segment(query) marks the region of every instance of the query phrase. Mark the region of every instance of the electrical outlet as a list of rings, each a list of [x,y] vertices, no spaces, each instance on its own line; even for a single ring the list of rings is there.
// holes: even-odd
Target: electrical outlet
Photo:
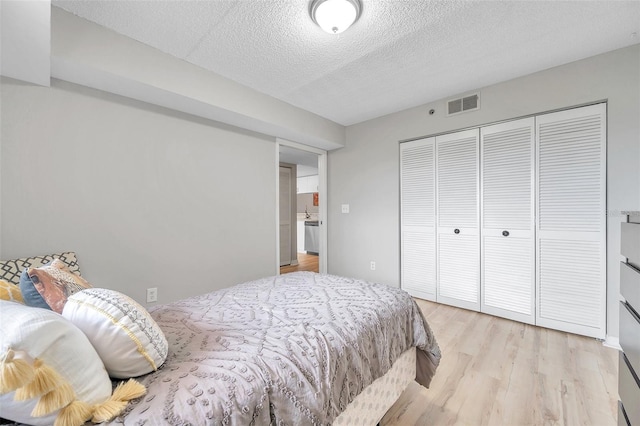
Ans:
[[[349,213],[349,204],[343,204],[341,205],[342,213]]]
[[[376,270],[376,263],[375,261],[371,261],[370,264],[370,269],[372,270]]]
[[[158,298],[158,289],[156,288],[148,288],[147,291],[147,303],[157,302]]]

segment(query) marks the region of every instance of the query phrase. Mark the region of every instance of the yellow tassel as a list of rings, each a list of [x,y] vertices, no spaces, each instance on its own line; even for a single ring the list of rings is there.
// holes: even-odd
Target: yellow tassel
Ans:
[[[129,401],[133,399],[138,398],[146,394],[146,390],[145,386],[133,379],[130,379],[126,382],[122,382],[117,386],[112,395],[110,399],[117,401]]]
[[[75,400],[60,411],[55,421],[54,426],[80,426],[82,425],[91,418],[91,407],[87,403],[77,400]]]
[[[52,368],[44,364],[42,360],[35,358],[34,369],[35,374],[33,380],[23,387],[17,390],[13,400],[18,401],[22,401],[31,399],[48,393],[57,388],[60,384],[64,382],[64,379]]]
[[[31,414],[32,417],[39,417],[47,415],[66,406],[75,400],[75,394],[70,384],[64,382],[64,384],[42,396],[34,408]]]
[[[127,405],[127,402],[131,400],[142,396],[146,394],[146,388],[134,379],[131,379],[126,382],[122,382],[118,385],[109,399],[104,402],[93,407],[93,415],[92,422],[99,423],[110,420],[120,414]]]
[[[29,363],[22,359],[15,358],[15,352],[10,348],[5,355],[4,359],[0,363],[0,394],[7,393],[22,387],[33,379],[34,375],[34,368]]]
[[[124,409],[127,405],[127,401],[114,401],[110,399],[103,403],[93,406],[93,416],[91,420],[94,423],[100,423],[108,421],[120,414]]]

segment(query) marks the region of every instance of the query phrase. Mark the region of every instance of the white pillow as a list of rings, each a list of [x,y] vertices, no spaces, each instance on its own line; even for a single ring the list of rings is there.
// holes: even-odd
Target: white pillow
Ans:
[[[29,363],[37,358],[54,370],[72,386],[77,400],[93,405],[102,403],[111,396],[112,384],[100,358],[84,333],[60,315],[49,310],[31,307],[8,301],[0,300],[0,356],[4,356],[10,349],[17,353],[26,355]],[[60,410],[42,417],[32,417],[31,413],[40,398],[29,399],[25,401],[14,401],[15,391],[0,395],[0,413],[3,418],[17,422],[33,425],[52,425]]]
[[[101,288],[90,288],[70,296],[61,314],[85,333],[101,358],[109,375],[114,378],[128,378],[142,375],[157,370],[166,360],[168,349],[168,343],[161,329],[144,308],[128,296],[113,290]]]

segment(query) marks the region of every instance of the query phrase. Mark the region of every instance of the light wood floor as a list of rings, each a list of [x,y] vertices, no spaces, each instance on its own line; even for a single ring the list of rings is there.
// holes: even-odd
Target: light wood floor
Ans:
[[[311,255],[303,253],[297,253],[298,265],[292,266],[284,266],[280,267],[280,273],[283,274],[292,272],[303,271],[319,272],[319,255]]]
[[[380,422],[382,426],[433,425],[579,425],[612,426],[617,424],[617,386],[618,354],[616,350],[605,347],[597,340],[519,323],[483,314],[418,300],[419,305],[433,330],[442,352],[441,363],[428,390],[413,382]]]

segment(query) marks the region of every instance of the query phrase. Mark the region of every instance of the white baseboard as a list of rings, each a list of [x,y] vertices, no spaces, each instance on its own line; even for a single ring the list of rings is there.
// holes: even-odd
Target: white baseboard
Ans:
[[[619,343],[619,338],[617,337],[607,336],[605,340],[603,342],[603,346],[612,348],[617,350],[622,351],[622,349]]]

